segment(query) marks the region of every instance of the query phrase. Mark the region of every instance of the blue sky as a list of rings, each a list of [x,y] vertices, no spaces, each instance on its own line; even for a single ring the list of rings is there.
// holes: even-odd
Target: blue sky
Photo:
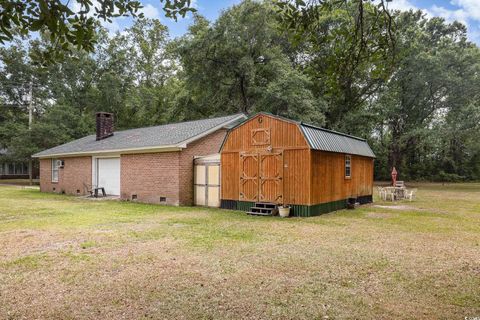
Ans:
[[[429,17],[438,16],[443,17],[449,22],[457,20],[467,25],[469,39],[480,45],[480,0],[393,0],[388,4],[389,8],[402,10],[415,9],[422,9]],[[167,25],[170,31],[171,36],[174,37],[184,34],[192,20],[189,16],[176,22],[165,17],[161,8],[161,4],[159,0],[142,0],[144,7],[144,15],[150,18],[157,18],[161,20],[163,24]],[[193,2],[199,13],[205,16],[211,21],[215,20],[222,11],[236,3],[240,2],[240,0],[194,0]],[[109,30],[113,32],[122,30],[130,25],[132,20],[127,18],[121,18],[106,26]]]

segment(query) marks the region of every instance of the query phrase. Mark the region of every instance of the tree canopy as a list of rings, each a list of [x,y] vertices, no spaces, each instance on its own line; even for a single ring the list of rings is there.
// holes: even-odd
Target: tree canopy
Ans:
[[[106,21],[110,22],[115,18],[123,16],[130,16],[142,18],[144,14],[139,11],[143,7],[140,1],[136,0],[77,0],[64,2],[60,0],[1,0],[0,5],[0,44],[13,40],[16,35],[27,36],[33,32],[40,32],[47,33],[50,41],[48,45],[38,61],[45,62],[51,62],[60,57],[73,47],[93,52],[96,41],[96,30],[99,21]],[[185,17],[186,13],[195,11],[190,0],[160,0],[163,4],[163,8],[167,17],[175,19],[179,16]]]
[[[457,22],[449,23],[440,18],[429,18],[420,12],[385,12],[383,8],[368,1],[352,0],[330,0],[307,4],[317,14],[309,17],[310,24],[301,26],[296,19],[288,20],[277,2],[244,1],[224,11],[215,22],[196,14],[185,36],[173,39],[169,35],[168,30],[159,20],[140,18],[124,32],[111,35],[96,24],[92,35],[95,40],[91,51],[78,46],[70,47],[70,53],[53,64],[40,66],[32,62],[32,57],[52,45],[48,32],[27,41],[13,40],[11,45],[0,48],[0,106],[0,147],[9,149],[16,160],[27,159],[32,153],[94,132],[94,113],[98,111],[114,112],[117,130],[240,112],[251,113],[265,111],[367,138],[377,156],[375,174],[377,179],[388,179],[391,168],[395,165],[402,179],[455,180],[480,179],[480,49],[467,39],[465,26]],[[29,130],[27,107],[30,101],[30,83],[33,93],[34,121]],[[284,26],[287,20],[295,24],[293,28]],[[361,30],[358,22],[360,13],[362,17]]]

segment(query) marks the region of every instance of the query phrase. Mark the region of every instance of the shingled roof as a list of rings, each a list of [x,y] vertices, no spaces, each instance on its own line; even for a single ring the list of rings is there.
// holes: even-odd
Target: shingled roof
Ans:
[[[90,135],[80,139],[36,153],[33,157],[41,158],[59,156],[83,155],[133,151],[151,150],[158,149],[176,149],[185,148],[186,144],[201,138],[221,128],[229,128],[244,120],[247,117],[243,114],[237,114],[228,116],[192,121],[140,128],[121,131],[115,131],[113,136],[100,140],[96,141],[96,135]]]

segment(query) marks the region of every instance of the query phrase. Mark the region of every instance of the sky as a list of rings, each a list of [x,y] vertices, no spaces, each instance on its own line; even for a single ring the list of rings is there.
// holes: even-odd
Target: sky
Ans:
[[[393,0],[387,4],[390,9],[406,10],[413,9],[421,9],[430,17],[437,16],[445,18],[449,23],[457,20],[467,25],[468,31],[468,36],[470,40],[480,45],[480,0]],[[192,21],[191,16],[185,18],[181,18],[176,22],[165,17],[159,0],[141,0],[144,7],[142,10],[146,17],[160,19],[162,23],[168,27],[172,37],[180,36],[186,32],[189,25]],[[240,2],[240,0],[192,0],[194,6],[200,14],[204,16],[211,21],[215,20],[221,12],[236,3]],[[121,31],[131,25],[133,19],[127,18],[117,18],[113,23],[104,25],[112,32]]]

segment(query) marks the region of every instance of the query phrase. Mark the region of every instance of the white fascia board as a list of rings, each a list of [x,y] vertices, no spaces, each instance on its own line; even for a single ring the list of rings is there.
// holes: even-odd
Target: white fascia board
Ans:
[[[180,151],[184,148],[178,145],[171,145],[173,146],[153,147],[146,147],[123,149],[106,150],[98,151],[87,151],[67,153],[51,154],[43,156],[39,156],[35,157],[40,159],[47,158],[68,157],[89,156],[111,156],[113,157],[118,156],[121,154],[149,153],[166,152],[171,152]]]

